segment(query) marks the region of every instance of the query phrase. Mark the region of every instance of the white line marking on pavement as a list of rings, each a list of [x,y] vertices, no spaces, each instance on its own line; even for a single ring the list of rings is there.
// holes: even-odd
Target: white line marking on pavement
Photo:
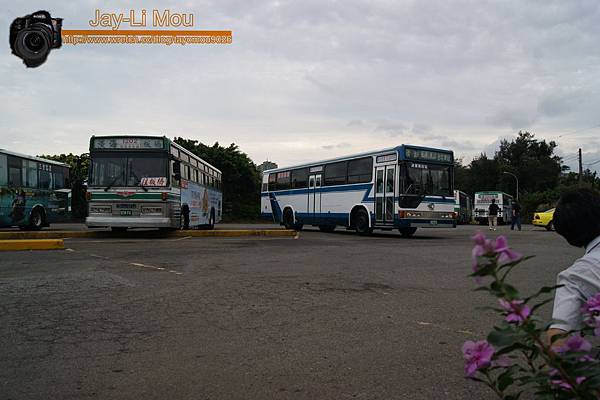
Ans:
[[[423,321],[415,321],[417,325],[425,326],[429,326],[440,329],[453,332],[465,334],[469,335],[473,335],[473,332],[469,330],[464,329],[460,329],[456,330],[449,327],[447,327],[443,325],[435,323]]]
[[[176,238],[178,239],[174,239],[171,241],[179,241],[189,239],[193,236],[184,236],[186,237]]]

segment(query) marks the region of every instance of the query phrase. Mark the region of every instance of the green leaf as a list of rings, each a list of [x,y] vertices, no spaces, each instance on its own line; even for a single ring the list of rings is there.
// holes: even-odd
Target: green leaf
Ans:
[[[514,345],[519,339],[519,335],[517,335],[512,332],[508,331],[495,330],[490,332],[487,338],[488,342],[493,345],[497,347],[501,347],[510,346]]]
[[[531,300],[543,294],[551,293],[552,292],[559,288],[565,286],[563,285],[556,285],[554,286],[545,286],[543,287],[539,290],[535,294],[524,299],[525,304],[526,303]]]
[[[514,380],[512,376],[512,369],[511,371],[510,369],[505,372],[499,375],[498,380],[498,389],[502,392],[504,392],[509,386],[513,384]]]

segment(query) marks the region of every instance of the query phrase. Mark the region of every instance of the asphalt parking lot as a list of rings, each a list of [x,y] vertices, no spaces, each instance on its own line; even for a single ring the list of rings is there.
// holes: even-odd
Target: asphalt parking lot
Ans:
[[[494,316],[475,307],[494,304],[484,293],[471,291],[476,286],[470,277],[470,237],[478,227],[465,226],[452,230],[419,230],[414,238],[404,239],[394,233],[379,233],[366,238],[344,231],[328,234],[313,230],[303,231],[298,238],[262,238],[68,239],[64,251],[7,252],[0,254],[0,399],[449,399],[492,398],[485,388],[464,380],[460,347],[465,340],[482,338],[493,325]],[[527,293],[554,282],[556,274],[583,253],[552,232],[525,226],[523,232],[512,232],[503,226],[494,235],[506,234],[513,249],[537,256],[514,272],[516,285]]]

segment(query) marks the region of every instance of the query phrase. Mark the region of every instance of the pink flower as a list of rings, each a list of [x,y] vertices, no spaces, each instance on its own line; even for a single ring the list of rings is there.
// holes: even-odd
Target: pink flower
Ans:
[[[560,353],[569,352],[588,352],[592,349],[592,345],[579,334],[576,334],[569,337],[565,343],[556,351]]]
[[[507,313],[505,320],[510,323],[515,323],[519,324],[523,322],[528,318],[531,313],[530,307],[524,304],[523,305],[523,300],[516,300],[508,301],[503,299],[499,299],[500,305]]]
[[[465,373],[468,377],[472,377],[476,371],[486,368],[491,365],[491,360],[495,350],[487,341],[483,340],[477,342],[467,341],[463,344],[462,351],[465,362]]]
[[[556,378],[559,374],[558,370],[554,369],[552,369],[549,373],[550,377],[554,379],[550,380],[551,384],[564,390],[569,391],[573,389],[572,385],[562,379]],[[586,380],[586,377],[581,376],[575,378],[575,382],[578,386],[579,385],[584,381]]]
[[[592,315],[595,313],[600,313],[600,293],[599,293],[594,296],[588,299],[584,305],[583,304],[582,310],[584,313]]]
[[[495,253],[499,254],[498,261],[499,263],[510,262],[516,261],[522,258],[521,254],[510,249],[508,246],[507,240],[505,236],[500,236],[495,240],[494,251]]]
[[[486,255],[492,255],[494,252],[494,245],[491,240],[486,238],[484,234],[480,230],[471,238],[475,244],[472,250],[472,266],[473,272],[476,272],[478,268],[478,257]]]

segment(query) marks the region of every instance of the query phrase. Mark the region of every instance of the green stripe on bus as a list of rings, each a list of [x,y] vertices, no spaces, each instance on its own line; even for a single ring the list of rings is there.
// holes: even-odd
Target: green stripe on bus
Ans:
[[[91,199],[94,200],[136,200],[149,199],[162,200],[162,193],[140,193],[132,195],[127,196],[123,196],[112,193],[91,193]],[[168,194],[168,198],[174,199],[178,199],[179,197],[173,194]]]

